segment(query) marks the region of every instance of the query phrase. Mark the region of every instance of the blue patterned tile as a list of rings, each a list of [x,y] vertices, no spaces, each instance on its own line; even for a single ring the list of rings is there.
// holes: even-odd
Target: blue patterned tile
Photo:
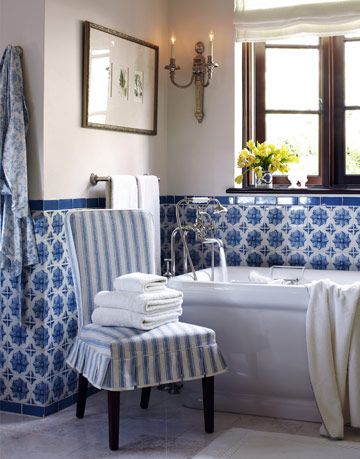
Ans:
[[[314,255],[310,260],[311,267],[314,269],[318,269],[322,270],[323,269],[327,269],[327,268],[329,264],[329,259],[325,256],[321,254],[316,254],[318,255]]]
[[[89,208],[98,208],[99,206],[99,199],[97,198],[87,198],[86,201],[86,207]]]
[[[320,226],[324,225],[328,222],[329,218],[329,210],[323,207],[313,207],[310,213],[310,219],[313,224],[313,225]]]
[[[0,401],[0,410],[8,412],[16,413],[20,414],[21,412],[21,406],[20,404],[7,401],[3,400],[5,401]]]
[[[277,202],[277,198],[274,196],[256,196],[255,200],[255,204],[258,205],[276,205]]]
[[[263,265],[263,257],[259,254],[255,252],[251,252],[253,253],[249,253],[246,259],[247,265],[253,267],[259,267]]]
[[[297,225],[295,226],[304,225],[306,222],[306,209],[303,207],[299,206],[295,206],[290,208],[289,213],[289,220],[292,226],[293,225]]]
[[[277,204],[280,205],[298,205],[299,201],[299,198],[297,197],[278,197],[277,200]]]
[[[219,202],[223,205],[227,205],[231,204],[231,197],[227,196],[215,196],[216,200],[217,198]]]
[[[44,209],[44,201],[42,200],[30,200],[29,202],[29,206],[31,211],[39,211]]]
[[[270,254],[267,261],[269,267],[270,266],[283,266],[285,263],[284,257],[277,253],[272,253],[274,254]]]
[[[352,206],[356,207],[360,206],[360,197],[358,196],[346,196],[344,197],[343,198],[343,205],[346,206]]]
[[[304,255],[301,253],[293,253],[288,257],[289,265],[292,266],[304,266],[306,262]]]
[[[277,207],[271,207],[268,209],[267,216],[267,217],[269,224],[274,225],[278,225],[282,223],[284,219],[284,213],[282,209]]]
[[[293,249],[299,249],[303,247],[304,247],[306,239],[306,233],[300,230],[296,230],[289,233],[288,240],[289,238],[290,247]]]
[[[38,406],[34,405],[29,405],[25,404],[23,405],[22,406],[22,413],[26,415],[29,415],[39,417],[43,417],[45,414],[45,408],[43,407]]]
[[[314,197],[302,196],[298,198],[298,203],[299,205],[310,206],[319,206],[321,202],[321,198],[319,197]]]
[[[70,209],[72,209],[72,199],[61,199],[60,201],[59,199],[59,204],[58,206],[59,210]]]
[[[235,199],[236,204],[244,206],[250,205],[254,205],[255,203],[255,197],[251,197],[239,196]]]
[[[77,199],[73,199],[72,202],[72,206],[74,209],[79,208],[86,208],[86,198],[79,198]]]
[[[331,206],[341,206],[343,203],[343,198],[341,197],[321,197],[321,203],[322,205]]]
[[[341,254],[339,255],[334,257],[333,262],[333,264],[336,270],[341,270],[346,271],[350,270],[351,264],[349,257],[343,254]]]

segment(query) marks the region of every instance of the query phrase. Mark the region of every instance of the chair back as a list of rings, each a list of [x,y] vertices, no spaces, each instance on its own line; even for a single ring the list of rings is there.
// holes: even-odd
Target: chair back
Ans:
[[[134,272],[155,273],[154,225],[151,213],[140,210],[74,210],[67,214],[65,220],[66,235],[69,249],[69,255],[73,278],[78,311],[78,318],[80,328],[87,324],[91,323],[91,317],[94,307],[94,297],[100,290],[113,290],[113,279],[124,274]]]

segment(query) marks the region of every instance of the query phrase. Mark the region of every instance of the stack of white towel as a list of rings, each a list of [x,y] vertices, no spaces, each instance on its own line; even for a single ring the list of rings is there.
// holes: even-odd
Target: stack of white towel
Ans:
[[[98,325],[105,326],[121,326],[135,328],[143,330],[149,330],[170,322],[177,322],[182,313],[182,308],[183,296],[182,292],[166,287],[167,279],[162,276],[140,273],[131,273],[116,278],[113,283],[114,291],[102,291],[96,294],[94,301],[95,308],[92,314],[92,322]]]

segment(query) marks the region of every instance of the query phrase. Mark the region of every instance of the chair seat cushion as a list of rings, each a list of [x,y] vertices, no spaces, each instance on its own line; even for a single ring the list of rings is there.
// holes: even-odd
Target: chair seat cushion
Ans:
[[[69,365],[81,373],[96,387],[111,390],[127,390],[179,381],[195,379],[222,373],[227,368],[222,356],[217,347],[214,330],[181,322],[174,322],[146,331],[122,327],[104,327],[93,324],[89,324],[83,327],[71,350],[67,361]]]

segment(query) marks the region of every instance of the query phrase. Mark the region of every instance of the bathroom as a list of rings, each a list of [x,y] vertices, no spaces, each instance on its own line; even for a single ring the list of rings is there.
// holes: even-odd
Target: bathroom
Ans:
[[[215,433],[204,433],[202,415],[194,383],[152,391],[148,410],[139,409],[140,391],[126,391],[121,398],[120,439],[118,452],[110,453],[107,442],[106,392],[90,387],[84,420],[75,417],[78,375],[65,361],[78,333],[77,307],[64,224],[66,214],[72,209],[105,209],[105,182],[91,185],[89,178],[93,172],[103,177],[115,174],[141,175],[150,174],[159,177],[163,273],[166,269],[165,259],[171,256],[171,235],[176,226],[176,205],[184,196],[215,197],[228,212],[214,216],[215,236],[223,242],[229,273],[241,267],[257,270],[275,265],[298,267],[289,272],[296,277],[315,269],[336,271],[340,283],[356,282],[360,266],[360,185],[301,189],[263,189],[235,190],[236,161],[243,144],[245,125],[244,108],[248,102],[243,100],[241,43],[234,46],[234,0],[181,0],[76,0],[0,0],[0,50],[9,44],[21,46],[26,100],[30,116],[30,126],[27,137],[28,194],[39,259],[39,263],[24,271],[21,282],[2,271],[0,277],[1,319],[0,364],[0,458],[40,457],[55,458],[146,457],[167,458],[216,457],[263,458],[265,450],[268,457],[333,457],[356,458],[360,456],[360,430],[354,427],[346,427],[344,441],[334,442],[319,435],[321,419],[290,415],[285,408],[278,412],[254,409],[253,399],[238,408],[234,393],[228,394],[225,409],[217,409],[217,388],[233,371],[215,377]],[[83,21],[88,21],[159,46],[157,133],[152,135],[82,127],[83,55]],[[214,68],[210,85],[204,89],[204,118],[200,123],[194,116],[194,87],[179,89],[169,81],[170,36],[176,36],[176,81],[183,85],[189,81],[195,44],[201,39],[209,49],[209,33],[213,30],[213,59],[220,67]],[[224,319],[221,309],[212,309],[212,300],[223,293],[216,277],[215,283],[203,282],[202,289],[210,291],[209,312],[196,305],[197,312],[185,308],[193,293],[189,282],[184,287],[184,320],[214,329],[225,358],[230,366],[238,357],[225,342]],[[305,311],[288,322],[274,323],[274,330],[288,339],[277,343],[288,363],[284,371],[300,370],[292,358],[300,356],[305,369]],[[257,307],[257,318],[245,310],[238,316],[245,321],[238,329],[246,338],[235,338],[230,347],[254,345],[254,355],[268,344],[266,332],[269,316]],[[189,234],[189,250],[196,270],[211,269],[211,247],[193,240]],[[233,291],[234,297],[255,296],[265,289],[265,298],[277,293],[282,286],[251,286],[255,291]],[[353,8],[354,30],[360,30],[360,12],[356,1],[346,1],[346,7]],[[290,341],[296,323],[300,326],[304,349],[300,349]],[[17,307],[19,284],[24,285],[23,317],[19,319]],[[186,217],[192,225],[197,206],[191,204]],[[178,274],[182,272],[182,250],[176,248]],[[246,362],[256,374],[256,360],[248,353]],[[255,335],[250,336],[244,324],[253,323]],[[305,398],[311,393],[310,380],[305,392],[297,396]],[[240,382],[247,368],[236,369]],[[295,443],[298,456],[292,455],[291,437]],[[355,112],[360,106],[359,95],[352,105]],[[298,286],[284,286],[289,296]],[[219,265],[219,249],[215,248],[215,266]],[[290,394],[295,374],[286,385]],[[229,283],[227,291],[238,287]],[[294,339],[301,339],[295,329]],[[232,306],[226,305],[227,315]]]

